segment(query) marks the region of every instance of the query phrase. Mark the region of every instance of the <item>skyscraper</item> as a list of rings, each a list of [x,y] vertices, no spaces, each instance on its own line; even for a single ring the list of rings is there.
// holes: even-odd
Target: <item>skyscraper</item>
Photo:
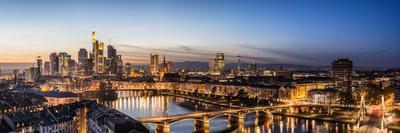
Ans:
[[[43,71],[43,75],[50,75],[50,62],[49,61],[45,61],[44,64],[44,65],[43,69],[44,67]]]
[[[118,55],[117,64],[117,76],[122,76],[123,72],[123,63],[122,56],[120,55]]]
[[[104,43],[97,40],[96,39],[96,35],[94,30],[92,33],[92,43],[93,63],[93,70],[95,74],[103,74],[105,70],[103,69],[105,69],[104,62],[105,64],[104,57]]]
[[[213,75],[219,75],[223,73],[224,71],[225,64],[224,63],[224,54],[222,53],[216,53],[216,57],[215,58],[210,60],[209,63],[209,72]]]
[[[351,82],[353,71],[353,62],[350,60],[346,58],[347,59],[338,59],[332,62],[331,71],[332,76],[334,81],[334,86],[337,90],[342,91],[349,91],[351,86]]]
[[[38,56],[36,60],[36,64],[38,69],[37,70],[37,78],[40,79],[43,71],[42,65],[43,67],[43,61],[41,57],[42,56]]]
[[[50,75],[58,75],[59,65],[58,61],[59,62],[57,53],[51,53],[49,57],[50,63]]]
[[[58,63],[59,67],[58,69],[59,71],[59,75],[62,76],[69,76],[70,72],[70,64],[71,56],[64,52],[60,52],[58,55],[58,57],[59,61],[58,59],[59,65]]]
[[[150,71],[151,75],[157,75],[159,70],[158,68],[159,62],[159,56],[156,54],[151,53],[150,58],[151,56],[150,67]]]
[[[110,74],[108,75],[116,75],[118,70],[118,58],[117,51],[112,45],[108,45],[107,50],[107,56],[108,54],[107,59],[106,68],[108,73]]]
[[[78,75],[84,76],[82,75],[88,75],[88,70],[89,72],[88,67],[89,69],[88,65],[92,62],[89,62],[88,53],[86,49],[82,48],[81,48],[78,53]]]

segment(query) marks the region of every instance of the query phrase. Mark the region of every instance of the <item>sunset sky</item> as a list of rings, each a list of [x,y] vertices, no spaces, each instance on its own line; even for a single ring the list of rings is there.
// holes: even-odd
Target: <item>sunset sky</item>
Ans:
[[[268,63],[283,63],[317,65],[329,65],[332,60],[341,57],[350,57],[358,66],[391,66],[400,67],[400,1],[327,1],[273,1],[199,0],[146,0],[134,1],[69,0],[64,1],[56,0],[48,1],[44,0],[36,1],[11,0],[0,2],[0,62],[34,62],[36,56],[42,56],[46,60],[51,52],[69,52],[75,59],[79,48],[86,48],[91,51],[90,34],[94,25],[99,40],[106,42],[110,38],[112,44],[123,57],[125,62],[130,62],[136,64],[148,63],[150,52],[166,55],[167,60],[178,61],[202,61],[207,62],[217,52],[222,52],[226,54],[228,62],[233,62],[236,55],[241,55],[243,60],[247,62]]]

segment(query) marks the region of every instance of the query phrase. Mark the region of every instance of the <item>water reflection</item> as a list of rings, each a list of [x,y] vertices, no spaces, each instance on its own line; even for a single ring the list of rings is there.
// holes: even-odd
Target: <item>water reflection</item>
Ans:
[[[149,95],[139,91],[117,91],[118,96],[117,100],[111,101],[103,101],[102,103],[107,106],[118,110],[134,118],[152,117],[161,116],[170,116],[191,113],[197,111],[209,111],[222,109],[219,107],[203,103],[199,103],[187,99],[160,95]],[[210,120],[210,132],[223,132],[230,131],[237,132],[241,130],[247,133],[269,133],[273,132],[278,133],[319,132],[349,132],[353,129],[354,125],[348,124],[323,122],[321,121],[301,119],[276,115],[271,115],[261,118],[257,118],[255,113],[250,113],[245,116],[244,128],[240,129],[237,127],[228,128],[230,125],[228,120],[224,116]],[[193,132],[195,128],[193,119],[186,119],[184,120],[178,121],[171,125],[171,132]],[[152,130],[156,129],[154,124],[146,124]]]

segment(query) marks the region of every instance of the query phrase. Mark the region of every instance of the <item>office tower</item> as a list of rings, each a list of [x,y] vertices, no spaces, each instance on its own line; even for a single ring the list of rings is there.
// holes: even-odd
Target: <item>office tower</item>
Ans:
[[[89,63],[88,52],[86,49],[82,48],[81,48],[78,53],[78,60],[77,69],[78,75],[83,76],[88,75],[89,67],[88,65],[92,63],[90,61]]]
[[[70,72],[70,64],[71,56],[64,52],[60,52],[58,55],[59,62],[58,66],[59,64],[59,69],[58,67],[59,72],[59,76],[69,76]]]
[[[256,63],[250,63],[252,64],[248,64],[246,70],[246,72],[253,74],[257,74],[258,70]]]
[[[224,71],[225,64],[224,63],[224,54],[222,53],[216,53],[216,67],[217,71],[222,72]]]
[[[224,54],[222,53],[216,53],[216,57],[215,58],[210,60],[209,63],[209,72],[213,75],[219,75],[223,73],[224,71],[225,64],[224,63]]]
[[[59,69],[59,65],[58,61],[59,62],[57,53],[51,53],[49,57],[50,63],[50,75],[58,75]]]
[[[107,61],[106,65],[107,71],[109,74],[110,75],[116,75],[118,70],[118,59],[117,50],[111,45],[110,44],[107,48]]]
[[[35,82],[39,80],[39,76],[38,69],[37,67],[31,67],[28,69],[24,70],[24,77],[26,81],[31,82]]]
[[[45,61],[44,64],[43,75],[50,75],[50,62],[49,61]]]
[[[210,74],[211,72],[212,74],[215,70],[215,59],[210,59],[209,62],[209,66],[208,66]]]
[[[116,56],[118,57],[117,60],[117,76],[122,76],[123,72],[123,63],[122,56],[120,55]]]
[[[158,73],[159,58],[157,54],[155,54],[151,53],[150,58],[151,56],[150,67],[150,71],[151,75],[157,75]]]
[[[38,56],[36,60],[36,65],[38,66],[35,66],[39,69],[37,70],[38,74],[38,79],[40,79],[43,71],[42,65],[43,67],[43,61],[41,57],[42,56]]]
[[[353,62],[350,60],[346,58],[347,59],[338,59],[332,62],[331,71],[332,76],[334,81],[334,88],[340,91],[349,91],[351,86],[351,80],[353,72]]]
[[[75,75],[79,74],[78,73],[77,68],[77,63],[74,59],[70,59],[68,63],[68,76]]]
[[[104,43],[97,40],[96,39],[96,35],[94,30],[92,33],[92,44],[93,64],[93,72],[96,74],[103,74],[105,70],[103,69],[105,69],[104,62],[105,64],[104,57]]]
[[[86,49],[82,48],[81,48],[78,53],[78,65],[83,68],[86,64],[86,62],[88,58],[88,53]]]

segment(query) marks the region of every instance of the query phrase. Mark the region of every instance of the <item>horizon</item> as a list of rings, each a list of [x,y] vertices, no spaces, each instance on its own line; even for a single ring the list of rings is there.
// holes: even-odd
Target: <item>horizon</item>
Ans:
[[[122,56],[125,63],[138,64],[149,64],[149,53],[158,53],[161,58],[164,54],[168,61],[178,62],[189,61],[207,62],[218,52],[225,53],[227,62],[235,62],[237,54],[241,56],[243,62],[255,62],[261,64],[295,64],[315,66],[324,66],[328,65],[337,58],[350,58],[357,66],[388,67],[396,68],[400,67],[398,60],[400,56],[400,40],[397,36],[400,32],[400,13],[400,2],[394,1],[377,2],[373,1],[363,2],[354,1],[350,2],[293,2],[257,1],[253,3],[238,1],[203,1],[199,2],[174,0],[169,2],[159,1],[124,1],[116,2],[99,1],[93,2],[83,1],[53,2],[55,1],[23,2],[7,1],[0,5],[1,17],[8,20],[0,22],[0,47],[0,63],[25,63],[34,62],[37,55],[46,60],[51,52],[66,52],[72,55],[72,59],[77,59],[77,53],[80,48],[85,48],[91,52],[90,34],[94,25],[99,40],[104,42],[108,45],[107,40],[111,38],[111,43]]]

